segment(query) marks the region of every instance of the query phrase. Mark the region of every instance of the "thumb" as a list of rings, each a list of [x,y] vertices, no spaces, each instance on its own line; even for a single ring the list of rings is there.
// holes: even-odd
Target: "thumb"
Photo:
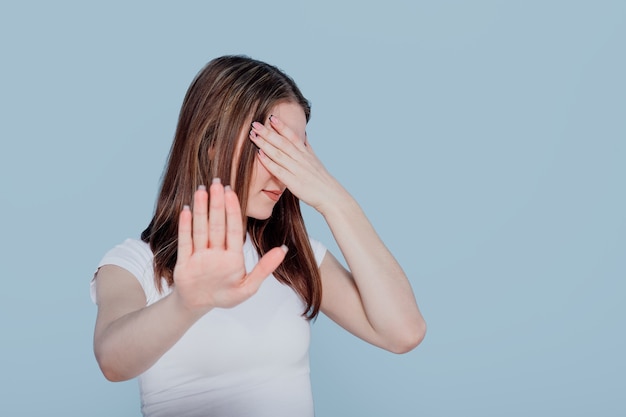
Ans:
[[[255,292],[261,284],[280,264],[284,259],[288,250],[288,248],[284,245],[282,246],[273,248],[263,256],[249,274],[245,277],[246,286],[250,286]]]

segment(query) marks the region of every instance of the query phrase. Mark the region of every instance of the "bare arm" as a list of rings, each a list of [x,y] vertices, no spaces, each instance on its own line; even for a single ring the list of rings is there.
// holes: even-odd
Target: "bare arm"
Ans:
[[[136,279],[125,269],[111,265],[104,265],[98,272],[96,281],[98,312],[94,336],[94,351],[98,362],[105,376],[111,380],[118,381],[130,379],[145,371],[173,346],[198,319],[215,307],[228,308],[239,304],[254,294],[267,276],[271,274],[284,258],[286,248],[275,248],[264,255],[250,273],[246,274],[243,255],[243,227],[240,206],[235,192],[214,181],[210,189],[211,194],[210,209],[206,190],[200,189],[195,193],[193,213],[187,208],[180,213],[177,262],[174,271],[174,287],[171,293],[159,301],[147,307],[143,290]]]
[[[333,206],[328,208],[323,214],[346,260],[349,272],[328,252],[321,266],[323,289],[322,311],[343,327],[359,337],[375,345],[396,353],[404,353],[410,351],[422,341],[426,331],[426,325],[416,303],[411,286],[401,267],[380,239],[356,202],[347,195],[344,200],[335,199]]]
[[[321,310],[343,327],[357,336],[375,345],[391,351],[400,353],[409,351],[419,344],[425,335],[426,325],[417,305],[408,279],[400,266],[381,240],[357,203],[341,185],[329,174],[317,158],[299,126],[289,126],[274,115],[267,124],[254,123],[249,137],[260,148],[259,159],[264,166],[302,200],[313,207],[324,216],[348,264],[349,272],[328,252],[320,267],[323,289]]]
[[[112,381],[121,381],[135,377],[149,368],[168,350],[172,347],[201,315],[187,309],[171,294],[159,301],[147,307],[144,292],[136,278],[124,269],[113,265],[104,265],[97,273],[96,282],[98,311],[94,335],[94,350],[96,358],[105,377]]]

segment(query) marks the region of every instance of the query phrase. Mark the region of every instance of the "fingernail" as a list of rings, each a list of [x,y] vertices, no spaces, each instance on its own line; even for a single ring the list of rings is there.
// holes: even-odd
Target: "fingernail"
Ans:
[[[289,249],[288,248],[287,246],[283,244],[281,247],[282,250],[286,253],[287,253]]]
[[[190,206],[188,205],[184,205],[183,207],[183,211],[190,211]]]
[[[198,188],[198,190],[205,191],[206,191],[206,189],[205,185],[199,185]]]
[[[213,184],[217,184],[221,183],[221,179],[216,177],[217,178],[213,178],[212,181]]]
[[[253,122],[252,124],[252,128],[254,129],[258,129],[262,127],[263,125],[261,123],[257,122]]]
[[[255,139],[257,136],[255,132],[251,130],[249,133],[249,135],[251,139]]]
[[[232,191],[232,189],[230,185],[227,185],[224,187],[225,191]]]
[[[269,119],[270,123],[271,122],[275,121],[272,119],[275,117],[272,113],[272,115],[270,115],[268,119]]]

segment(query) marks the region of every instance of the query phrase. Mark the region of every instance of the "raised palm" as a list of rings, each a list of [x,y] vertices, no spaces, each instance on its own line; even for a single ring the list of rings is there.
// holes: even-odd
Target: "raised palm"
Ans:
[[[174,290],[187,308],[195,310],[209,310],[214,307],[227,308],[234,307],[252,296],[258,289],[265,278],[271,274],[285,257],[286,247],[274,248],[265,254],[250,273],[246,273],[243,251],[243,226],[240,205],[236,194],[228,187],[223,187],[219,180],[214,180],[210,187],[210,207],[207,190],[201,187],[194,193],[193,210],[187,207],[181,212],[179,222],[177,262],[174,271]]]

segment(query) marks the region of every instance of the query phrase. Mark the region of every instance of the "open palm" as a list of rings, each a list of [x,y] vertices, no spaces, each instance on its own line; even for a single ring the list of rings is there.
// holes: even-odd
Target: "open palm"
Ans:
[[[187,207],[181,212],[179,221],[177,262],[174,269],[174,290],[187,308],[195,310],[209,310],[216,307],[227,308],[236,306],[256,293],[263,280],[272,273],[285,257],[286,247],[274,248],[265,254],[251,272],[246,274],[243,251],[243,225],[240,205],[236,193],[228,187],[224,187],[217,178],[210,186],[209,193],[202,186],[194,193],[193,210]]]

